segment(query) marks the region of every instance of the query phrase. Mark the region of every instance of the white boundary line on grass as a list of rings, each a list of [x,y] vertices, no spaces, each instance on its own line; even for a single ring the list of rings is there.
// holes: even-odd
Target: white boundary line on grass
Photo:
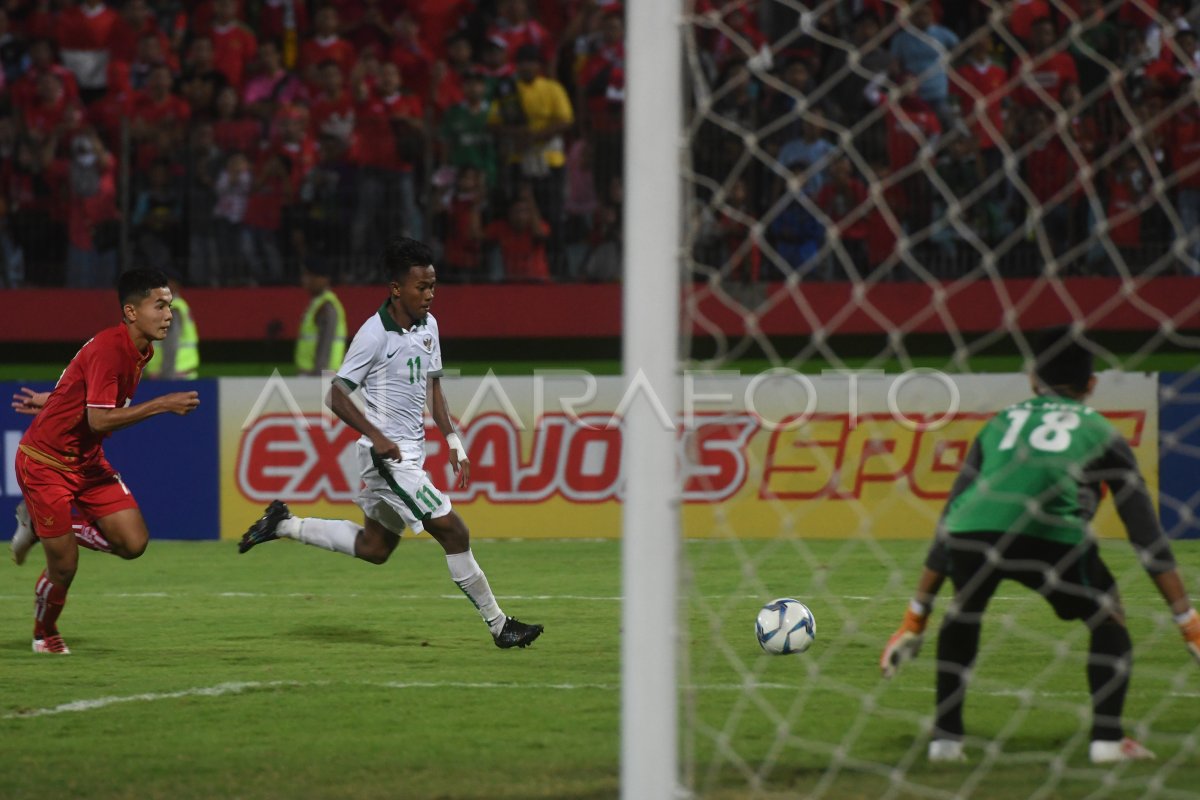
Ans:
[[[6,714],[3,719],[27,719],[69,713],[92,711],[119,704],[177,699],[189,697],[215,697],[238,694],[259,689],[302,688],[336,685],[371,687],[402,690],[411,689],[466,689],[471,690],[504,689],[555,691],[618,691],[620,687],[614,683],[524,683],[432,681],[347,682],[278,680],[226,682],[207,687],[196,687],[170,692],[150,692],[119,696],[106,696],[72,701],[49,707],[23,710]],[[687,686],[687,690],[696,691],[794,690],[796,686],[790,683],[754,683],[750,684],[716,684]],[[976,693],[991,696],[1022,696],[1031,694],[1041,697],[1085,696],[1086,692],[1030,692],[1023,690],[989,690]],[[1200,698],[1200,692],[1169,692],[1168,696],[1182,698]],[[908,692],[932,693],[933,688],[904,688]]]

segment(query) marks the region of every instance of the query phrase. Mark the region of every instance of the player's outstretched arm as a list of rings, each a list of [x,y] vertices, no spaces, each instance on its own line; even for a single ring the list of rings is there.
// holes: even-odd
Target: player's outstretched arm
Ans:
[[[1178,571],[1169,540],[1163,531],[1132,449],[1123,437],[1116,437],[1096,466],[1099,475],[1108,485],[1132,546],[1161,594],[1180,629],[1186,647],[1200,665],[1200,616],[1193,607],[1184,583]]]
[[[20,391],[13,395],[12,408],[18,413],[31,416],[37,414],[44,406],[51,392],[35,392],[27,387],[22,387]]]
[[[923,634],[932,609],[933,601],[945,578],[945,573],[926,566],[922,571],[914,596],[905,612],[901,625],[889,639],[880,656],[880,669],[884,678],[892,678],[903,664],[917,656],[923,643]]]
[[[399,446],[388,438],[368,420],[363,412],[350,397],[351,391],[344,386],[339,378],[334,378],[325,401],[328,408],[348,426],[371,440],[374,453],[381,458],[398,461],[402,460]]]
[[[455,430],[446,399],[441,387],[439,377],[432,377],[430,381],[430,410],[435,423],[445,438],[450,452],[449,456],[451,465],[458,478],[457,488],[464,489],[468,486],[470,478],[470,464],[467,454],[459,436]]]
[[[1181,577],[1177,569],[1173,568],[1164,572],[1150,575],[1171,611],[1183,637],[1185,646],[1200,665],[1200,615],[1192,605]]]
[[[199,404],[198,391],[189,391],[166,394],[143,403],[121,408],[104,408],[88,407],[87,414],[89,427],[99,433],[107,433],[125,428],[138,422],[163,413],[173,413],[177,415],[185,415],[194,410]]]

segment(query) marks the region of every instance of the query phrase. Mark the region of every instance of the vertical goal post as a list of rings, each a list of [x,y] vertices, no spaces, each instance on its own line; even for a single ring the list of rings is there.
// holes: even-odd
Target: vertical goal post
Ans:
[[[681,226],[682,88],[681,4],[679,0],[642,0],[628,4],[628,83],[625,140],[626,197],[623,302],[623,370],[626,387],[641,378],[671,414],[679,409],[679,296],[683,264],[678,243]],[[678,736],[677,661],[683,630],[676,626],[679,558],[679,484],[675,454],[675,430],[665,427],[647,398],[638,398],[623,419],[625,495],[622,526],[621,791],[626,800],[671,798],[678,790]]]

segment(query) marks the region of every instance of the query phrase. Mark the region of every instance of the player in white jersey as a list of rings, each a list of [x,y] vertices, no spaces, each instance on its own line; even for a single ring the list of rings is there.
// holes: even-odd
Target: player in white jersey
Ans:
[[[275,500],[243,536],[238,551],[243,553],[263,542],[285,537],[378,564],[386,563],[406,526],[417,533],[427,531],[444,549],[451,577],[477,608],[499,648],[526,647],[542,633],[543,625],[523,623],[502,613],[485,576],[472,555],[468,528],[424,469],[426,399],[435,423],[446,439],[459,488],[466,488],[470,477],[470,461],[454,428],[440,383],[442,360],[437,322],[429,312],[437,279],[428,246],[401,236],[391,241],[384,251],[384,268],[389,281],[389,296],[380,309],[355,334],[325,401],[341,420],[362,435],[356,446],[363,486],[356,500],[366,517],[362,526],[349,521],[293,517],[284,502]],[[361,390],[365,410],[360,410],[349,395]]]

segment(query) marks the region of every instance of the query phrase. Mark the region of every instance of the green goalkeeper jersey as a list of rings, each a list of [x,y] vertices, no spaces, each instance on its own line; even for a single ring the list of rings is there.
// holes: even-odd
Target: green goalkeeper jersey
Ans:
[[[1004,531],[1075,544],[1087,536],[1087,524],[1094,513],[1100,496],[1097,469],[1109,461],[1114,442],[1125,442],[1113,426],[1101,413],[1074,399],[1057,396],[1038,396],[1008,407],[991,419],[978,436],[969,461],[976,460],[974,478],[949,500],[943,523],[944,530],[950,534],[983,531]]]

